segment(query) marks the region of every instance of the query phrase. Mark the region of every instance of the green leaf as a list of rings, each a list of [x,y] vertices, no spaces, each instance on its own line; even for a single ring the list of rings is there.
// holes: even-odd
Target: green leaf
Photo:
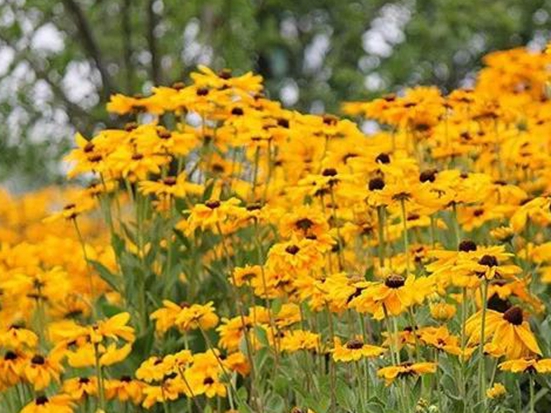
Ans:
[[[353,390],[349,387],[347,385],[343,380],[338,380],[336,387],[336,397],[338,404],[344,407],[350,411],[357,411],[357,392],[362,390],[358,389]]]
[[[104,265],[97,261],[89,260],[90,264],[94,267],[100,277],[116,292],[120,292],[120,285],[121,277],[118,276],[110,272]]]

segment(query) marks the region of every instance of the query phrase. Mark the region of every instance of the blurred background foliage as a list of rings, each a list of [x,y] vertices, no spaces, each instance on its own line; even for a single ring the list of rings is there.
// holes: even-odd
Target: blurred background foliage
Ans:
[[[414,0],[392,1],[370,0],[19,0],[0,0],[0,180],[15,189],[41,185],[61,179],[64,165],[58,160],[71,144],[76,129],[89,136],[99,128],[116,125],[117,120],[106,113],[105,104],[111,93],[144,94],[155,84],[168,84],[185,79],[198,64],[206,64],[216,69],[231,68],[237,73],[252,70],[265,76],[268,96],[283,101],[286,106],[315,113],[338,112],[340,101],[367,99],[414,84],[435,84],[445,90],[470,84],[484,54],[490,51],[524,45],[540,47],[549,39],[551,0]]]

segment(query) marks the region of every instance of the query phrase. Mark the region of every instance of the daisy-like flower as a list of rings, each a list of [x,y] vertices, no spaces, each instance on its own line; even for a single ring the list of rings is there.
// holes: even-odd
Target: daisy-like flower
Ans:
[[[419,330],[418,334],[421,341],[425,344],[436,349],[450,354],[457,355],[457,356],[462,354],[459,337],[452,335],[446,326],[441,326],[439,327],[427,327]]]
[[[396,316],[401,314],[414,304],[419,304],[423,302],[424,298],[432,292],[433,284],[431,279],[427,277],[422,277],[417,279],[412,275],[406,278],[396,274],[392,274],[386,278],[384,282],[380,282],[374,283],[368,286],[356,297],[350,301],[349,307],[355,309],[360,312],[367,312],[373,315],[376,320],[382,320],[386,315]]]
[[[537,373],[542,374],[547,373],[551,373],[551,359],[546,359],[535,357],[523,357],[525,358],[514,359],[508,360],[498,365],[502,371],[509,371],[513,373]]]
[[[145,385],[144,383],[138,380],[134,380],[129,376],[123,376],[116,380],[108,380],[106,383],[106,395],[109,400],[116,399],[124,403],[129,401],[138,406],[143,400],[143,392]]]
[[[62,394],[48,397],[44,395],[36,397],[33,401],[26,405],[21,411],[21,413],[72,413],[75,407],[74,403],[69,395]]]
[[[156,181],[141,181],[139,184],[140,191],[145,195],[154,194],[159,197],[169,197],[184,198],[187,194],[198,195],[202,193],[204,188],[200,185],[188,181],[185,173],[182,173],[176,177],[172,176],[167,176]]]
[[[380,356],[387,351],[385,348],[377,346],[366,344],[359,338],[354,338],[350,340],[343,345],[337,336],[334,340],[334,348],[331,350],[333,359],[338,362],[346,362],[357,361],[363,358],[372,358]]]
[[[52,381],[59,382],[60,376],[63,369],[61,362],[61,356],[60,352],[53,352],[48,356],[44,356],[40,354],[36,354],[28,360],[24,370],[24,376],[27,381],[32,384],[35,390],[42,390],[49,386]]]
[[[225,201],[221,201],[217,199],[212,199],[202,204],[195,204],[191,210],[186,222],[185,231],[186,234],[192,234],[195,229],[200,228],[203,230],[209,229],[215,232],[218,232],[218,228],[229,219],[239,216],[241,208],[239,206],[242,202],[236,198],[232,198]]]
[[[7,351],[1,359],[0,357],[0,382],[5,385],[10,386],[14,385],[23,379],[25,369],[28,363],[29,356],[24,353],[16,351]]]
[[[387,386],[393,383],[396,378],[414,377],[425,374],[435,373],[437,368],[437,364],[432,362],[421,362],[419,363],[403,363],[399,365],[386,367],[382,368],[377,371],[377,376],[384,379]]]
[[[69,395],[76,401],[80,401],[86,397],[93,396],[97,396],[98,392],[98,385],[96,377],[76,377],[64,381],[62,386],[63,392]]]
[[[33,331],[14,324],[5,330],[0,333],[0,345],[6,348],[19,348],[23,346],[30,348],[35,348],[38,343],[38,336]]]
[[[501,348],[508,359],[517,359],[524,356],[535,355],[541,355],[541,351],[534,335],[531,331],[528,323],[525,319],[521,308],[515,306],[502,313],[492,310],[486,310],[485,330],[484,335],[486,341],[491,341],[496,347]],[[468,319],[466,325],[466,332],[469,336],[469,344],[479,344],[481,339],[482,315],[482,311],[479,311]]]
[[[108,338],[115,340],[123,339],[128,342],[133,342],[135,338],[135,329],[127,325],[130,319],[130,314],[126,312],[122,312],[106,320],[101,320],[95,325],[90,328],[90,339],[92,343],[99,343]]]
[[[213,302],[209,302],[203,305],[198,304],[194,304],[190,306],[187,306],[182,309],[176,318],[175,323],[182,331],[187,331],[199,328],[203,330],[207,330],[215,327],[219,323],[219,318],[216,314]]]

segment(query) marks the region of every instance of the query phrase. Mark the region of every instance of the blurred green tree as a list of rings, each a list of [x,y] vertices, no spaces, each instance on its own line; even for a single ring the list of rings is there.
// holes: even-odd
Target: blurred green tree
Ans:
[[[253,70],[265,76],[268,95],[282,100],[287,106],[314,112],[336,112],[340,101],[369,98],[413,84],[435,84],[446,90],[468,82],[481,63],[481,57],[489,51],[528,44],[542,46],[549,37],[550,0],[300,0],[0,0],[0,178],[17,176],[12,185],[32,184],[40,185],[60,176],[60,155],[66,151],[75,129],[90,135],[98,128],[116,123],[104,110],[110,93],[146,93],[152,85],[185,80],[191,69],[202,63],[218,69],[227,67],[239,72]]]

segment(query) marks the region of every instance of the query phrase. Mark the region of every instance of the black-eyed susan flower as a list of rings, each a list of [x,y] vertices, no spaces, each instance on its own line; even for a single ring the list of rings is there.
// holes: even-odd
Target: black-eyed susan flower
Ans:
[[[422,362],[418,363],[404,363],[399,365],[393,366],[383,367],[377,371],[377,376],[384,379],[387,386],[393,383],[394,380],[398,378],[413,377],[425,374],[435,373],[437,368],[437,364],[432,362]]]
[[[517,359],[524,356],[533,355],[541,355],[541,351],[534,335],[531,331],[528,323],[520,307],[515,306],[502,313],[492,310],[486,310],[485,321],[484,339],[503,349],[503,351],[508,359]],[[480,311],[467,320],[466,331],[469,336],[469,342],[474,344],[480,343],[482,330],[482,312]]]
[[[106,381],[106,396],[109,400],[116,399],[122,402],[131,402],[136,405],[142,404],[143,396],[143,390],[146,385],[142,382],[138,380],[134,380],[129,376],[121,376],[119,380],[113,379]]]
[[[57,352],[53,352],[47,356],[44,356],[40,354],[33,355],[27,362],[24,369],[24,378],[37,390],[42,390],[49,386],[53,382],[59,382],[61,373],[63,371],[63,367],[61,363],[61,354]]]
[[[70,396],[63,394],[58,394],[60,395],[48,396],[42,395],[37,397],[23,408],[20,413],[72,413],[75,406]]]
[[[348,362],[357,361],[363,358],[372,358],[380,356],[387,351],[385,348],[364,343],[361,338],[355,338],[351,339],[344,344],[341,341],[338,337],[334,339],[334,348],[331,350],[333,359],[338,362]]]
[[[504,371],[509,371],[513,373],[551,373],[551,359],[544,359],[536,357],[523,357],[525,358],[514,359],[508,360],[500,364],[499,368]]]

